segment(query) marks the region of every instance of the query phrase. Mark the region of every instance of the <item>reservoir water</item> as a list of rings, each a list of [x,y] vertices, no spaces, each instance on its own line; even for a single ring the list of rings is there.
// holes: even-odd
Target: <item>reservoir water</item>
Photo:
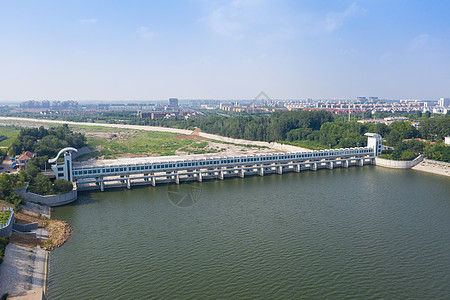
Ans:
[[[108,190],[104,192],[81,193],[76,203],[55,209],[53,217],[68,221],[73,227],[73,235],[66,244],[51,253],[49,266],[48,299],[297,299],[323,298],[448,299],[450,292],[450,178],[409,170],[396,170],[369,166],[361,168],[338,169],[270,176],[165,186],[133,188],[129,190]]]

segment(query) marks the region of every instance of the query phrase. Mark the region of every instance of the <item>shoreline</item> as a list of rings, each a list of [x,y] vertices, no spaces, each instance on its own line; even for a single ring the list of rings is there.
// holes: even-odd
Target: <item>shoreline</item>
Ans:
[[[450,177],[450,164],[447,164],[443,162],[432,161],[425,159],[425,160],[410,169],[423,172],[430,173],[443,176]]]
[[[32,247],[9,243],[5,252],[4,260],[0,267],[0,294],[8,293],[11,298],[28,295],[31,293],[43,294],[46,289],[46,285],[48,272],[46,270],[48,266],[48,251],[44,250],[39,246]]]
[[[71,235],[72,229],[68,223],[63,221],[51,219],[43,219],[36,216],[35,206],[25,206],[22,211],[15,214],[17,224],[28,224],[37,223],[39,229],[34,229],[30,232],[37,235],[33,236],[26,232],[13,231],[10,241],[5,250],[4,260],[0,267],[0,295],[7,293],[11,299],[44,299],[47,292],[47,287],[49,272],[49,256],[51,251],[63,245]]]

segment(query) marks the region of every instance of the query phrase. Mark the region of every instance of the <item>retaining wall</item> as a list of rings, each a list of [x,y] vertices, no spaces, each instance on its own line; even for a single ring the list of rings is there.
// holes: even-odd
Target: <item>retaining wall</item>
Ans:
[[[38,223],[36,222],[32,223],[24,224],[20,224],[16,223],[13,225],[13,229],[16,230],[23,232],[27,232],[36,229],[38,229]]]
[[[420,163],[424,158],[423,156],[419,155],[418,157],[411,161],[401,161],[385,159],[377,157],[375,159],[375,165],[378,166],[390,168],[408,169],[413,167]]]
[[[76,200],[77,198],[77,190],[75,189],[65,194],[50,195],[46,195],[44,196],[37,194],[33,193],[22,190],[17,191],[17,193],[25,198],[25,200],[31,202],[50,206],[51,207],[63,205],[68,204]]]
[[[13,227],[15,221],[14,216],[14,212],[12,208],[10,207],[0,207],[1,212],[2,211],[6,210],[10,210],[11,212],[10,216],[7,222],[6,223],[1,225],[0,232],[0,237],[7,237],[11,236]]]

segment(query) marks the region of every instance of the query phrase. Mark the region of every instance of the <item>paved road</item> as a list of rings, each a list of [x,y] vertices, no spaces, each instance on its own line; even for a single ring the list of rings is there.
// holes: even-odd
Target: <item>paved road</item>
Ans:
[[[16,245],[9,243],[6,249],[3,263],[0,266],[0,296],[7,292],[11,295],[22,295],[27,291],[40,288],[44,288],[45,279],[46,251],[41,249],[38,247],[33,248]]]
[[[5,158],[5,159],[1,164],[0,166],[4,168],[1,168],[0,170],[0,174],[5,172],[10,173],[18,173],[19,170],[13,168],[11,159],[9,155],[8,154]]]
[[[11,117],[0,117],[0,120],[7,121],[24,121],[40,123],[66,124],[73,125],[96,126],[115,128],[139,130],[150,131],[166,132],[189,135],[193,132],[190,130],[163,127],[151,126],[134,125],[116,124],[77,122],[51,120]],[[272,148],[281,151],[292,152],[296,152],[311,151],[304,148],[294,146],[286,145],[275,143],[271,143],[259,141],[254,141],[224,137],[219,135],[211,134],[200,132],[199,135],[206,138],[230,143],[250,145],[254,145]]]

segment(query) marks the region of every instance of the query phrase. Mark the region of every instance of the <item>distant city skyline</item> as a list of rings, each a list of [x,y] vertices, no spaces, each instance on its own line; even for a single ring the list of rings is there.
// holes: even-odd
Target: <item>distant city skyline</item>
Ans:
[[[381,99],[412,99],[437,100],[450,97],[450,21],[447,15],[450,10],[450,1],[368,1],[330,0],[326,1],[260,0],[209,1],[203,0],[169,1],[87,1],[29,1],[0,1],[0,102],[18,102],[32,100],[158,101],[176,97],[180,99],[254,99],[262,90],[273,99],[354,99],[359,96],[375,96]]]

